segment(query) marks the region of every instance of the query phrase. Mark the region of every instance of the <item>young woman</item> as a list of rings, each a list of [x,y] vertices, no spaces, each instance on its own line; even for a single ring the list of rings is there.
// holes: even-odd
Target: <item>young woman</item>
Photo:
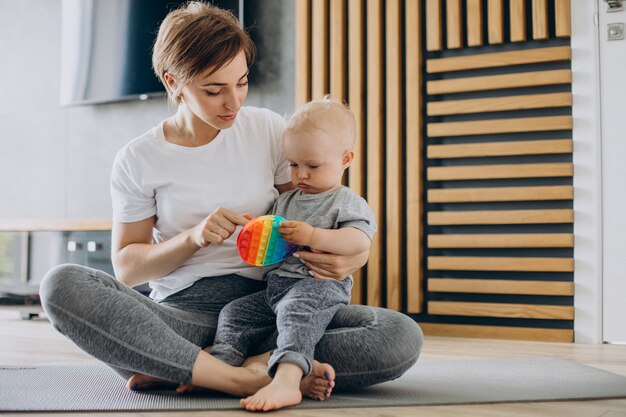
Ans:
[[[254,45],[230,13],[201,2],[192,2],[170,13],[161,24],[153,52],[153,66],[178,112],[120,150],[112,167],[111,189],[113,208],[112,258],[117,280],[104,272],[77,265],[60,265],[47,274],[41,286],[42,305],[55,327],[85,351],[110,366],[126,379],[133,390],[155,380],[175,382],[182,393],[192,385],[246,397],[271,381],[266,374],[267,353],[276,340],[269,334],[266,345],[256,347],[260,356],[248,359],[241,368],[231,367],[202,350],[212,344],[221,308],[231,301],[265,288],[258,268],[248,266],[239,258],[236,248],[236,233],[249,219],[266,213],[279,193],[293,188],[280,142],[285,121],[270,110],[242,106],[248,92],[247,75],[254,58]],[[324,400],[332,389],[354,389],[399,377],[418,359],[423,338],[419,327],[409,317],[385,309],[353,305],[340,308],[316,349],[313,373],[301,383],[302,394]],[[343,279],[367,262],[368,252],[353,256],[299,252],[300,260],[320,279]],[[151,298],[144,297],[130,288],[148,281],[152,289]]]

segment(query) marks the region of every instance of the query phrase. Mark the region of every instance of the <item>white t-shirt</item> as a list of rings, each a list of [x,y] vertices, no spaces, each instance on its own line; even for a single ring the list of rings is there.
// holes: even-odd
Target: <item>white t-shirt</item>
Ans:
[[[161,243],[197,225],[218,207],[225,207],[239,214],[250,213],[255,217],[266,214],[279,194],[273,185],[290,183],[289,166],[282,151],[281,136],[285,126],[284,118],[269,110],[243,106],[232,128],[221,131],[209,144],[198,147],[184,147],[166,141],[162,123],[128,144],[118,152],[113,165],[111,183],[113,210],[113,221],[126,223],[139,221],[157,215],[152,237],[155,243]],[[197,251],[192,258],[167,276],[151,281],[152,298],[159,300],[190,286],[202,277],[236,274],[260,280],[262,269],[248,265],[239,257],[236,247],[236,240],[241,227],[221,245],[212,244]]]

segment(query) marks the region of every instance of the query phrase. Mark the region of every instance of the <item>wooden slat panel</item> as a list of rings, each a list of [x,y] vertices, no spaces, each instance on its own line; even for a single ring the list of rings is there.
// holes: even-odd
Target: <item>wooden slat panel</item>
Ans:
[[[422,161],[421,157],[422,141],[422,116],[421,109],[422,85],[420,24],[421,18],[421,1],[416,0],[405,3],[405,50],[406,80],[405,84],[406,108],[405,126],[406,130],[406,153],[405,157],[406,177],[406,251],[407,255],[406,264],[406,307],[408,313],[420,313],[422,309],[423,296],[422,291],[422,268],[421,264],[422,256],[421,240],[422,234],[422,206],[421,202],[423,186],[422,181]]]
[[[295,6],[296,22],[295,44],[296,42],[295,98],[296,106],[299,107],[309,101],[311,96],[311,27],[310,0],[297,1]]]
[[[489,157],[496,156],[554,154],[571,153],[573,150],[572,139],[556,139],[554,140],[540,140],[524,141],[502,142],[481,143],[442,145],[429,145],[427,148],[427,156],[432,159],[445,158]]]
[[[479,271],[515,271],[538,272],[573,272],[574,268],[574,260],[570,258],[550,258],[518,257],[472,257],[450,256],[429,256],[427,259],[429,270],[456,270]]]
[[[532,187],[500,187],[478,188],[440,189],[430,189],[427,193],[428,203],[474,202],[515,201],[531,201],[554,200],[573,200],[573,186],[534,186]]]
[[[462,78],[454,79],[427,81],[427,92],[432,95],[437,94],[444,94],[475,91],[485,91],[510,88],[551,85],[570,84],[572,80],[570,70],[552,70],[548,71],[541,71],[488,76]]]
[[[429,181],[452,180],[483,179],[520,178],[563,177],[571,177],[573,174],[573,167],[572,163],[540,163],[536,164],[516,164],[494,165],[459,166],[429,167],[427,170],[427,177]]]
[[[404,159],[402,152],[403,131],[402,61],[401,51],[398,46],[402,44],[401,39],[401,11],[400,0],[386,0],[386,10],[385,14],[386,24],[386,68],[385,73],[386,125],[386,173],[385,177],[386,191],[385,229],[386,245],[386,307],[398,311],[402,306],[402,291],[403,227],[402,221],[403,215],[403,203],[402,199]]]
[[[526,23],[525,4],[525,0],[510,0],[510,40],[513,42],[521,42],[526,41]]]
[[[574,330],[560,329],[531,328],[527,327],[497,326],[465,325],[432,323],[418,323],[426,336],[454,337],[463,337],[493,339],[518,340],[527,340],[548,342],[569,343],[574,342]]]
[[[365,57],[364,53],[365,41],[364,23],[365,13],[363,0],[349,0],[348,7],[349,18],[348,48],[348,62],[349,106],[355,117],[356,122],[354,158],[349,170],[349,186],[358,194],[364,197],[365,193],[363,158],[365,154],[365,140],[364,136],[365,112],[364,94],[365,90]]]
[[[553,93],[551,94],[534,94],[487,98],[430,102],[427,105],[427,114],[431,116],[457,114],[465,114],[514,110],[560,107],[567,107],[572,105],[572,97],[571,93]]]
[[[349,185],[358,195],[365,196],[364,171],[365,140],[364,133],[365,114],[364,93],[365,86],[364,71],[365,66],[364,57],[364,9],[362,0],[349,0],[348,7],[349,20],[348,49],[348,66],[349,100],[350,108],[355,116],[356,126],[355,134],[356,138],[354,148],[355,156],[349,169]],[[362,271],[358,271],[353,274],[354,282],[351,295],[351,303],[361,305],[364,301],[362,296],[363,292],[363,283],[365,276]]]
[[[506,294],[529,295],[562,296],[574,296],[574,286],[573,282],[540,281],[516,280],[478,279],[428,278],[428,291],[437,292],[469,293],[484,294]]]
[[[429,225],[463,225],[486,224],[546,224],[573,223],[574,219],[574,212],[570,209],[550,209],[546,210],[500,210],[478,211],[453,211],[429,212],[427,221]]]
[[[483,24],[482,26],[483,19],[482,0],[467,0],[467,36],[468,46],[483,46]]]
[[[536,305],[532,304],[487,303],[459,302],[430,301],[428,304],[428,310],[429,314],[438,315],[450,315],[511,318],[545,319],[570,320],[574,319],[574,308],[570,306]]]
[[[559,37],[571,37],[571,21],[570,0],[555,0],[556,36]]]
[[[489,44],[500,44],[504,42],[504,24],[503,7],[502,0],[488,0],[488,34]]]
[[[474,69],[485,68],[489,68],[536,63],[563,61],[571,60],[571,50],[569,46],[557,46],[555,47],[537,48],[533,49],[490,53],[431,59],[427,60],[426,68],[428,73],[434,73]]]
[[[446,29],[447,49],[455,49],[463,47],[462,32],[461,0],[446,0]]]
[[[562,248],[574,246],[574,234],[563,233],[503,234],[499,233],[491,234],[428,234],[428,247],[431,248]]]
[[[442,13],[441,0],[426,0],[426,49],[429,51],[439,51],[443,49],[442,24]]]
[[[342,102],[347,99],[346,94],[347,87],[346,84],[346,30],[345,26],[346,0],[330,0],[330,38],[333,42],[330,42],[330,93],[336,99]]]
[[[328,0],[317,0],[312,2],[312,93],[312,99],[320,99],[329,92],[329,57],[328,27],[329,23],[328,14]]]
[[[524,132],[543,131],[568,130],[572,129],[572,116],[552,116],[550,117],[536,117],[471,121],[457,122],[431,123],[427,124],[427,135],[431,137],[456,136],[488,134]]]
[[[533,33],[533,39],[538,40],[548,39],[549,35],[548,30],[548,19],[547,0],[532,0],[532,11]]]
[[[383,130],[382,122],[384,118],[383,105],[383,70],[382,66],[384,61],[383,52],[383,12],[381,0],[367,0],[367,123],[367,196],[368,202],[374,214],[378,225],[384,225],[382,217],[384,200],[383,185],[383,164],[382,155],[384,155]],[[368,273],[367,284],[367,304],[373,306],[380,306],[382,301],[382,262],[383,258],[382,243],[382,237],[387,231],[380,227],[372,242],[367,269]]]

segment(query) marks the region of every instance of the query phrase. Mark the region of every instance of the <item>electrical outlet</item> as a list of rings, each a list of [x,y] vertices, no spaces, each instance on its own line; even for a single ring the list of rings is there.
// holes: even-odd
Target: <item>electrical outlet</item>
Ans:
[[[624,23],[612,23],[607,25],[607,39],[610,40],[623,40],[624,38]]]

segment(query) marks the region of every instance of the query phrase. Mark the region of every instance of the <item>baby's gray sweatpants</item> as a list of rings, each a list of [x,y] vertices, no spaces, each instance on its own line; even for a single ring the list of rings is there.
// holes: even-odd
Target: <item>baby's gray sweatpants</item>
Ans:
[[[266,289],[235,300],[226,305],[219,315],[218,326],[211,354],[221,360],[233,366],[241,365],[252,349],[264,340],[276,329],[278,330],[277,348],[272,352],[268,365],[268,375],[274,376],[279,363],[290,363],[299,366],[306,377],[311,371],[315,348],[338,309],[350,302],[351,277],[344,280],[325,280],[313,278],[294,278],[269,275]]]

